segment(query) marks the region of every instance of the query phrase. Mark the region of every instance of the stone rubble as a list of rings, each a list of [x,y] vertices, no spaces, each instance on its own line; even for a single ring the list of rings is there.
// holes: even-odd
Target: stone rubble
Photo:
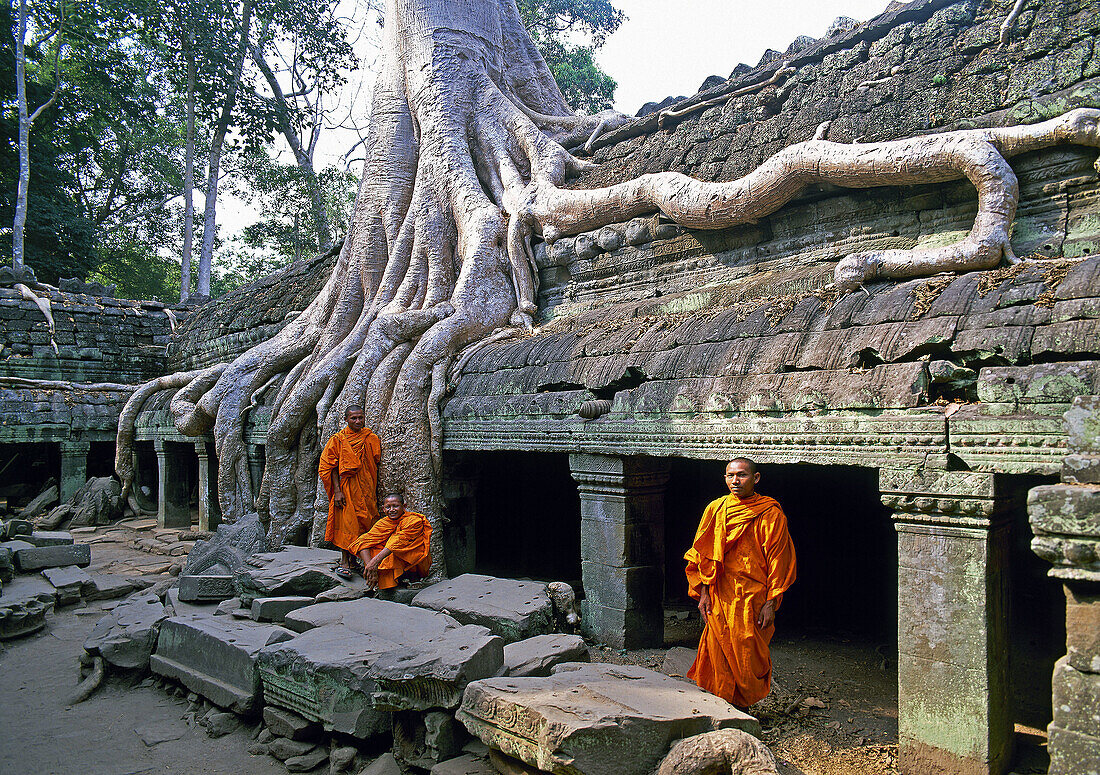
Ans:
[[[553,608],[545,582],[520,581],[467,573],[424,589],[417,594],[411,603],[416,606],[446,613],[462,623],[481,625],[510,643],[548,632],[552,629]]]

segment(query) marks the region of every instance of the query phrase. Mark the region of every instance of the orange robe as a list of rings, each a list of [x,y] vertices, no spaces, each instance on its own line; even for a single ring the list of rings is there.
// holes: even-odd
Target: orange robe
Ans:
[[[369,529],[378,516],[376,485],[378,464],[380,459],[380,439],[368,429],[357,432],[345,427],[334,435],[326,444],[321,455],[318,472],[329,498],[329,508],[325,539],[349,552],[354,541]],[[337,508],[334,498],[337,477],[346,498],[343,508]]]
[[[770,690],[772,667],[768,645],[774,633],[774,624],[760,631],[755,622],[765,601],[774,600],[777,609],[781,603],[783,593],[795,581],[796,559],[785,516],[779,504],[772,498],[757,494],[743,500],[731,494],[709,503],[704,513],[691,548],[685,555],[690,596],[699,599],[703,583],[709,585],[712,611],[705,623],[696,658],[687,676],[704,689],[740,707],[746,707],[766,697]]]
[[[391,553],[381,561],[378,570],[378,589],[396,588],[398,578],[409,569],[414,569],[422,578],[429,574],[431,565],[430,544],[432,529],[425,515],[414,512],[406,511],[397,519],[382,515],[368,532],[358,537],[353,544],[352,552],[357,555],[367,549],[372,560],[384,548],[390,549]]]

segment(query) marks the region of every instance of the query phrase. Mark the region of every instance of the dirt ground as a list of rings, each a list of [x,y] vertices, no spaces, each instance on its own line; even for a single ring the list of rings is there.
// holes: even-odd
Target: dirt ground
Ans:
[[[110,600],[53,611],[44,633],[0,645],[0,723],[7,755],[0,758],[0,775],[48,775],[77,772],[111,775],[209,773],[213,775],[282,775],[286,768],[271,758],[247,754],[252,729],[246,727],[214,740],[188,718],[190,708],[184,698],[170,696],[147,679],[112,677],[87,702],[68,708],[65,701],[75,687],[82,643],[97,619],[114,604]],[[772,694],[749,710],[760,719],[766,742],[780,761],[782,775],[893,775],[897,774],[897,655],[883,646],[841,638],[785,637],[781,630],[772,645],[774,676]],[[78,540],[93,543],[93,571],[143,578],[149,583],[167,578],[171,566],[181,561],[193,535],[171,531],[154,531],[146,520],[80,534]],[[666,621],[666,648],[622,651],[597,646],[592,649],[592,660],[645,666],[681,678],[691,663],[701,627],[698,617],[672,611]],[[1046,772],[1043,730],[1020,729],[1021,751],[1013,768],[1017,774]]]

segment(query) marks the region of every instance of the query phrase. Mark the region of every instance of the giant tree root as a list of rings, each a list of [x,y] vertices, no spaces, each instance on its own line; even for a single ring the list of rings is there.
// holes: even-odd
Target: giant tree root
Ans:
[[[689,228],[721,229],[772,213],[813,181],[856,187],[939,182],[967,176],[978,187],[979,213],[969,237],[954,246],[927,251],[876,251],[847,257],[837,269],[837,284],[850,289],[870,279],[990,266],[1012,255],[1007,240],[1017,200],[1016,179],[1003,157],[1062,141],[1097,146],[1097,111],[1081,110],[1033,127],[955,132],[887,143],[848,146],[817,139],[786,148],[741,181],[709,184],[668,172],[593,191],[563,190],[568,175],[592,166],[566,151],[627,120],[619,115],[574,116],[522,26],[514,0],[476,0],[464,3],[387,0],[381,71],[375,88],[367,160],[350,229],[330,278],[316,299],[278,334],[224,365],[162,378],[136,390],[120,417],[117,468],[127,491],[132,480],[133,425],[144,401],[160,389],[177,391],[170,405],[178,431],[190,435],[214,433],[218,462],[218,498],[230,523],[256,508],[274,547],[309,530],[318,541],[327,509],[315,474],[321,442],[337,430],[347,405],[365,405],[368,423],[383,440],[379,493],[402,490],[410,507],[424,512],[442,537],[439,471],[442,433],[438,406],[459,355],[489,336],[521,335],[533,327],[538,289],[531,240],[539,233],[549,240],[658,210]],[[266,434],[266,465],[259,492],[253,493],[244,448],[245,419],[263,391],[271,389],[272,418]],[[442,571],[442,540],[432,543],[436,573]]]
[[[68,700],[67,705],[71,706],[82,702],[89,698],[101,684],[105,676],[106,671],[104,658],[97,655],[92,658],[93,665],[90,672],[80,683],[72,696]]]

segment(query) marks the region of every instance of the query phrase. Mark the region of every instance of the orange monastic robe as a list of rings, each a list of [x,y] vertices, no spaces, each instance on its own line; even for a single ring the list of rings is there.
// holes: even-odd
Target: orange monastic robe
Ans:
[[[378,571],[378,589],[396,588],[398,578],[409,569],[414,569],[422,577],[427,576],[431,567],[430,544],[432,528],[425,516],[415,512],[405,511],[398,519],[382,516],[368,532],[358,537],[351,550],[356,555],[366,549],[372,559],[384,548],[389,548],[392,553],[381,561]]]
[[[709,503],[700,522],[692,547],[685,555],[690,596],[699,599],[703,583],[710,586],[712,613],[706,620],[695,661],[687,675],[704,689],[740,707],[746,707],[766,697],[770,690],[772,667],[768,645],[774,633],[774,624],[763,630],[757,628],[756,619],[765,602],[774,599],[778,609],[784,592],[795,581],[797,560],[783,511],[773,498],[757,494],[743,500],[731,494]]]
[[[361,534],[369,530],[378,516],[376,486],[378,465],[380,458],[380,439],[367,428],[357,432],[345,427],[334,435],[325,446],[321,455],[318,472],[328,496],[329,508],[325,539],[347,551]],[[346,499],[342,509],[335,506],[334,498],[337,476]]]

